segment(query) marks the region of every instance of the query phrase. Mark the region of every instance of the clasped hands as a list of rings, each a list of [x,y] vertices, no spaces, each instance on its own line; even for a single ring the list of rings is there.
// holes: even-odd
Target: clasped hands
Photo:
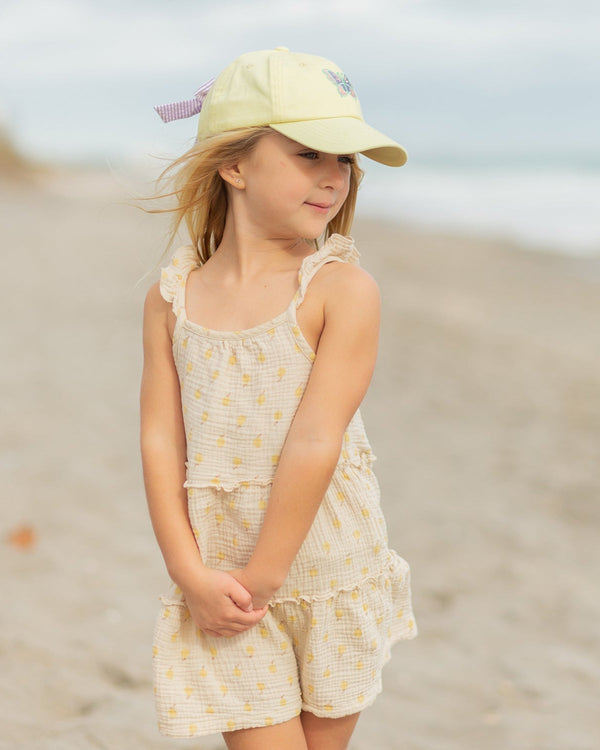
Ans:
[[[194,622],[201,631],[216,637],[233,637],[255,626],[266,615],[269,601],[277,589],[252,578],[247,569],[235,569],[227,572],[204,567],[191,585],[182,588],[186,603]]]

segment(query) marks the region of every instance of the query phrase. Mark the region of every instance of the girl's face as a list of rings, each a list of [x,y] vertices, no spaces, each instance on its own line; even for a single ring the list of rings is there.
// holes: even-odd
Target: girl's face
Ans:
[[[354,160],[354,155],[334,155],[312,150],[274,131],[261,138],[252,153],[238,165],[244,188],[238,195],[247,218],[259,233],[271,238],[295,239],[299,238],[314,239],[321,235],[329,222],[340,210],[349,192],[351,165]]]

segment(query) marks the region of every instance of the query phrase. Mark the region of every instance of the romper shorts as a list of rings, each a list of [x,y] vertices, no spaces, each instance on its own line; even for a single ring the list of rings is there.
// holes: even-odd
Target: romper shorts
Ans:
[[[273,602],[263,619],[251,629],[231,638],[209,636],[196,628],[182,599],[162,597],[163,604],[156,627],[153,654],[154,679],[160,733],[176,737],[191,737],[245,728],[266,726],[290,720],[304,710],[321,717],[335,718],[359,712],[372,703],[382,688],[381,669],[390,657],[390,647],[398,640],[413,638],[417,634],[410,607],[410,573],[406,562],[394,553],[394,562],[379,578],[368,580],[350,591],[338,591],[323,600]],[[391,601],[407,601],[406,612],[390,605]]]

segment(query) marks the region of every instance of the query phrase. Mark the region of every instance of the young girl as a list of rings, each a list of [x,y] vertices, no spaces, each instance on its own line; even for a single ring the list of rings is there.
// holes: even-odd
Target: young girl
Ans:
[[[394,642],[417,635],[412,612],[408,564],[388,547],[372,454],[359,409],[375,368],[381,300],[376,282],[358,265],[359,253],[348,236],[361,174],[355,153],[398,167],[407,160],[402,147],[364,123],[356,93],[347,76],[330,60],[280,49],[241,55],[191,102],[158,108],[166,120],[200,110],[197,144],[176,163],[174,231],[185,220],[193,243],[178,250],[147,297],[144,316],[144,366],[141,395],[141,442],[146,490],[153,526],[173,584],[162,599],[153,648],[155,687],[160,732],[186,738],[221,732],[229,749],[339,750],[346,747],[361,710],[372,703],[381,689],[381,672]]]

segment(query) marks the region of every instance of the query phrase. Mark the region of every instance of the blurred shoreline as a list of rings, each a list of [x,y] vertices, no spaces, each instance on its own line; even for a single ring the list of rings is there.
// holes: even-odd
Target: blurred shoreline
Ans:
[[[396,646],[384,674],[384,692],[361,719],[351,749],[422,750],[595,750],[599,730],[596,700],[600,606],[597,595],[600,443],[599,259],[538,252],[503,240],[434,231],[362,217],[353,230],[363,265],[377,280],[382,293],[382,326],[377,368],[361,410],[374,452],[391,545],[411,564],[419,639]],[[128,203],[152,188],[143,175],[65,168],[40,170],[29,180],[0,176],[6,268],[1,280],[6,358],[0,372],[0,403],[6,428],[0,440],[2,508],[0,560],[4,574],[7,611],[0,626],[0,699],[4,712],[2,748],[28,750],[77,750],[181,747],[179,742],[159,738],[154,717],[151,678],[151,635],[165,573],[146,513],[138,452],[138,392],[141,363],[141,310],[149,280],[137,283],[160,259],[166,233],[165,218],[142,213]],[[224,748],[219,738],[208,738],[197,746],[209,750]]]
[[[461,236],[482,241],[495,240],[531,251],[569,256],[582,261],[600,259],[600,163],[597,151],[568,153],[511,153],[415,154],[401,170],[391,170],[365,158],[360,162],[367,171],[358,195],[357,218],[407,226],[419,231]],[[148,196],[154,192],[154,181],[174,156],[165,152],[127,157],[117,151],[112,159],[90,158],[63,162],[41,161],[27,157],[19,152],[9,131],[0,125],[0,179],[34,181],[52,191],[90,194],[94,190],[111,194],[118,185],[133,197]]]

